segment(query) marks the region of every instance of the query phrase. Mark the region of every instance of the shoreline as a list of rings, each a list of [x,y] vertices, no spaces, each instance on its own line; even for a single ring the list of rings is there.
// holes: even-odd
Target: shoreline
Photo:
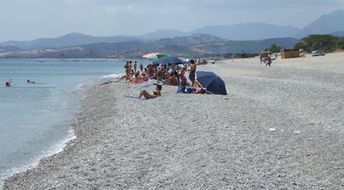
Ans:
[[[88,86],[82,96],[80,109],[78,113],[76,114],[76,118],[74,118],[70,125],[72,131],[74,131],[73,134],[76,137],[72,139],[66,142],[66,143],[62,150],[50,156],[41,158],[39,162],[35,167],[31,168],[30,169],[19,173],[15,173],[15,174],[6,178],[4,183],[3,186],[4,189],[8,188],[6,184],[8,180],[11,181],[11,180],[15,180],[18,176],[22,175],[29,176],[31,175],[31,172],[35,172],[39,171],[42,167],[46,167],[47,164],[52,161],[57,160],[61,157],[62,157],[74,148],[79,144],[85,140],[85,135],[88,136],[88,134],[83,134],[84,132],[87,133],[87,131],[82,131],[82,129],[75,128],[80,124],[80,120],[83,120],[83,115],[86,109],[87,111],[88,109],[89,108],[84,108],[84,103],[82,102],[88,102],[87,98],[88,99],[90,95],[88,93],[91,89],[96,87],[100,85],[96,84],[93,84],[93,86]],[[25,187],[30,189],[30,186]]]
[[[344,76],[343,54],[317,59],[309,59],[279,60],[269,68],[259,64],[256,59],[225,61],[212,65],[207,65],[199,68],[217,73],[226,81],[228,96],[176,94],[176,87],[163,86],[162,97],[151,100],[141,100],[124,98],[128,94],[137,94],[140,89],[126,83],[112,83],[108,85],[95,85],[88,89],[82,102],[80,112],[72,125],[77,138],[69,142],[62,152],[51,157],[42,159],[38,167],[6,179],[4,189],[89,189],[93,188],[106,189],[244,189],[266,188],[271,189],[329,189],[344,188],[344,183],[341,177],[344,173],[344,144],[343,111],[342,83]],[[320,63],[325,61],[327,65],[323,67]]]
[[[0,189],[2,189],[6,179],[17,174],[19,174],[29,170],[31,170],[39,166],[42,159],[43,160],[49,158],[64,151],[65,147],[72,141],[76,138],[73,128],[70,127],[71,123],[73,123],[76,118],[76,116],[80,111],[80,105],[85,93],[86,89],[95,84],[101,79],[98,79],[92,82],[84,84],[76,84],[74,90],[70,92],[74,97],[75,100],[72,101],[74,106],[71,112],[72,117],[68,119],[60,121],[69,129],[64,137],[47,147],[43,150],[39,152],[34,157],[29,160],[27,160],[20,165],[9,169],[5,170],[5,173],[1,174]],[[109,76],[104,76],[100,78],[103,79],[109,78]]]
[[[117,68],[122,68],[119,61],[103,60],[93,62],[81,61],[77,64],[67,60],[36,60],[30,60],[3,60],[0,64],[4,66],[4,76],[6,76],[6,70],[8,70],[14,82],[12,87],[5,90],[1,97],[4,101],[2,105],[3,127],[2,140],[1,144],[3,148],[1,158],[2,162],[0,172],[0,189],[2,189],[3,181],[9,174],[17,173],[28,169],[37,166],[41,158],[48,157],[59,152],[63,149],[65,142],[73,138],[70,132],[70,123],[75,119],[75,115],[79,112],[79,104],[82,98],[82,92],[85,85],[89,86],[96,83],[107,75],[119,71],[123,71]],[[29,76],[36,84],[28,85],[26,78]],[[79,66],[83,66],[81,71]],[[17,68],[21,71],[17,73]],[[24,69],[23,72],[19,69]]]
[[[37,167],[42,159],[48,158],[63,151],[65,147],[66,147],[68,143],[76,138],[72,129],[70,129],[67,136],[54,144],[54,145],[39,153],[35,158],[20,166],[16,167],[6,170],[4,174],[2,174],[3,179],[1,184],[0,185],[0,190],[3,186],[3,183],[6,179],[19,173],[21,173],[34,168]]]
[[[39,166],[41,160],[51,157],[64,151],[64,148],[68,145],[70,141],[74,140],[76,137],[74,133],[74,130],[70,127],[69,127],[71,123],[75,120],[75,116],[80,110],[80,105],[79,105],[83,98],[83,92],[87,86],[89,86],[92,84],[76,84],[75,87],[74,91],[70,92],[74,97],[75,100],[73,101],[74,107],[70,114],[73,116],[68,119],[64,120],[61,120],[61,123],[65,123],[66,128],[68,128],[68,130],[65,136],[59,140],[39,152],[32,158],[28,160],[27,160],[16,167],[15,167],[5,170],[5,173],[1,174],[2,180],[1,177],[0,189],[2,189],[4,184],[4,181],[8,178],[17,174],[25,172],[25,171],[33,169]],[[92,82],[95,83],[97,82]]]

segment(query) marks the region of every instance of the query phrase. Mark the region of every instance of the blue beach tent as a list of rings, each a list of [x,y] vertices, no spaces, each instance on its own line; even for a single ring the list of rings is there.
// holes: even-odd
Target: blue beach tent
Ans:
[[[200,71],[196,71],[196,78],[198,82],[202,87],[202,88],[206,88],[207,91],[212,93],[214,94],[227,95],[227,93],[224,81],[217,75],[216,74],[212,72]]]

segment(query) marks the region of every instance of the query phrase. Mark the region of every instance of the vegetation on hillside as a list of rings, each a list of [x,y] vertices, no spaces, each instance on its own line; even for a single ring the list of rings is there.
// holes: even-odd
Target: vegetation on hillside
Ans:
[[[315,35],[310,35],[304,38],[295,45],[295,49],[302,49],[308,52],[311,52],[317,50],[322,50],[326,52],[332,52],[339,48],[342,48],[344,44],[343,39],[330,35],[325,34],[327,35],[313,34]]]
[[[338,49],[340,49],[344,50],[344,37],[338,41],[336,45]]]
[[[283,49],[285,49],[283,47],[275,44],[272,44],[270,48],[265,49],[265,51],[269,51],[273,53],[278,53]]]
[[[173,55],[181,57],[192,57],[196,58],[201,57],[223,57],[226,53],[231,57],[247,57],[252,56],[265,49],[272,46],[272,44],[277,44],[281,46],[289,48],[293,47],[299,40],[292,38],[282,38],[252,41],[236,41],[228,40],[205,34],[195,34],[195,35],[171,38],[166,38],[158,40],[148,41],[133,41],[110,43],[97,43],[64,48],[51,48],[26,51],[10,52],[1,56],[8,58],[140,58],[144,54],[152,52],[167,52]]]

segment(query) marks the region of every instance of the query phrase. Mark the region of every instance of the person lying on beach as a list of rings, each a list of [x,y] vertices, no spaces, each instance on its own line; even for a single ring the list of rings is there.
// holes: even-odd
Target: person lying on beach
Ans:
[[[197,90],[196,93],[197,94],[206,94],[207,91],[205,90],[207,89],[201,88]]]
[[[155,98],[159,96],[161,96],[161,94],[162,86],[160,85],[156,85],[156,88],[154,92],[153,90],[153,94],[148,93],[146,90],[142,90],[140,93],[139,98],[143,97],[142,96],[146,99],[150,99]]]

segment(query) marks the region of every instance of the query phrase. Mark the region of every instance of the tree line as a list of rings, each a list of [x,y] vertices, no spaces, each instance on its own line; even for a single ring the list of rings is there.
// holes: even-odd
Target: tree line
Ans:
[[[295,45],[294,49],[301,49],[309,53],[316,50],[321,50],[328,53],[333,52],[339,49],[344,50],[344,37],[339,37],[326,34],[314,34],[303,38]],[[270,47],[270,48],[265,49],[274,53],[280,52],[282,49],[286,49],[284,47],[274,44]]]

